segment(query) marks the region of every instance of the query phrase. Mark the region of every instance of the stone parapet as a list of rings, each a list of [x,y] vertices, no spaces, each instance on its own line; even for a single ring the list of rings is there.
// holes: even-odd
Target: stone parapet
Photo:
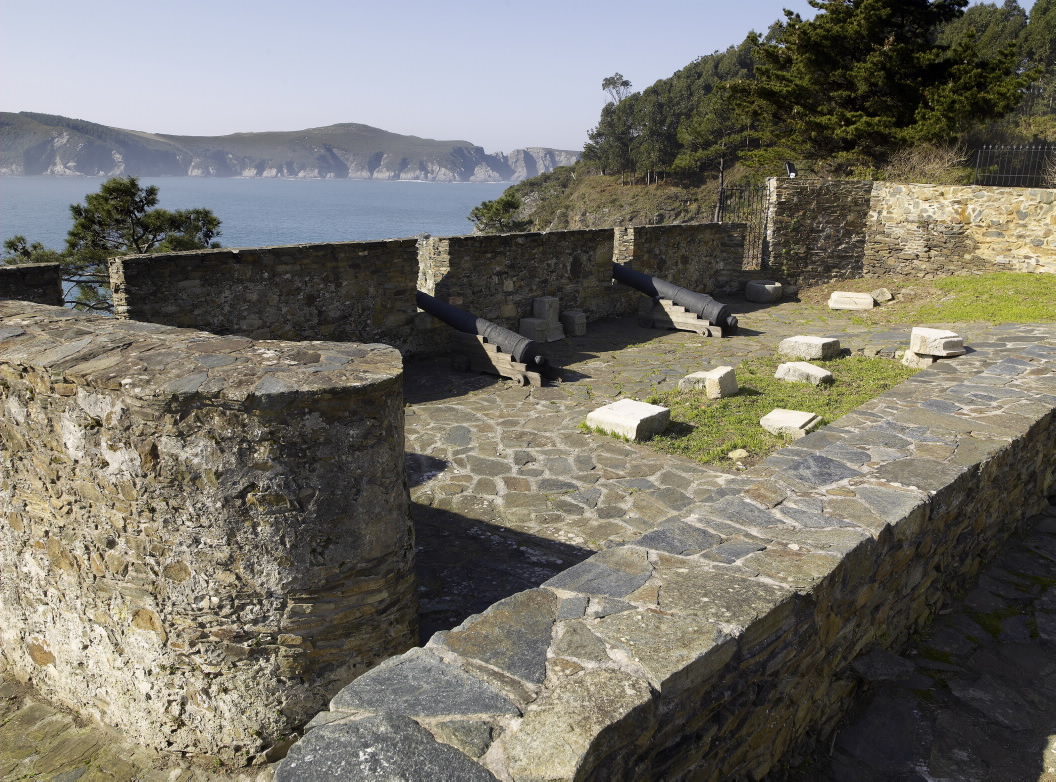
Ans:
[[[13,299],[57,306],[62,306],[63,300],[61,266],[57,264],[26,264],[24,265],[0,265],[0,299]]]
[[[401,357],[391,347],[347,343],[258,341],[88,315],[28,303],[0,301],[0,652],[7,668],[48,695],[117,727],[134,740],[154,747],[244,760],[281,741],[354,677],[417,642],[412,529],[404,467]]]
[[[534,298],[547,296],[559,299],[561,309],[578,309],[586,312],[589,321],[608,315],[607,301],[611,287],[611,266],[613,254],[613,231],[609,229],[429,238],[423,242],[418,289],[511,330],[517,330],[519,319],[533,316]]]
[[[261,339],[320,340],[367,342],[383,342],[405,350],[414,348],[421,335],[416,332],[414,295],[418,272],[417,239],[387,241],[298,245],[244,249],[221,249],[124,257],[110,260],[110,274],[117,317]]]
[[[397,758],[402,779],[460,778],[516,780],[760,779],[810,737],[830,735],[857,686],[850,663],[874,648],[898,649],[958,592],[1024,519],[1040,510],[1056,486],[1056,328],[1013,326],[991,330],[988,341],[965,356],[948,359],[765,460],[731,484],[632,543],[602,551],[537,587],[502,600],[452,630],[434,635],[424,649],[394,659],[343,689],[279,768],[279,782],[324,778],[371,779],[374,757]]]

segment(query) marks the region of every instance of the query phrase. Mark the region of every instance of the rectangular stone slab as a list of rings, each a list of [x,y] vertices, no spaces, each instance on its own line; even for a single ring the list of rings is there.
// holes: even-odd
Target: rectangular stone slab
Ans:
[[[663,431],[670,421],[670,409],[629,399],[623,399],[597,409],[588,414],[586,421],[587,425],[610,433],[620,435],[632,440],[647,440]]]
[[[918,354],[940,357],[949,357],[963,355],[966,351],[961,336],[952,331],[922,327],[913,327],[911,334],[910,350]]]
[[[842,292],[838,291],[832,293],[828,301],[828,306],[830,309],[843,310],[867,310],[872,309],[875,305],[875,301],[870,293],[864,293]]]
[[[800,335],[787,338],[780,342],[778,348],[779,354],[795,358],[807,360],[825,360],[839,357],[841,350],[840,340],[833,338]]]
[[[825,383],[831,383],[834,379],[832,372],[809,363],[810,362],[789,362],[779,365],[775,374],[775,378],[793,382],[807,382],[816,386]]]
[[[766,430],[774,434],[791,436],[795,439],[802,437],[820,424],[821,420],[819,416],[813,413],[776,408],[761,419],[759,424]]]

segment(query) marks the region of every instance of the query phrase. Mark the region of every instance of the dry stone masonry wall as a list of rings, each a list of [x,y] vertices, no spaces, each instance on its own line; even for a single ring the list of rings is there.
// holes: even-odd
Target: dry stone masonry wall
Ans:
[[[383,342],[403,349],[414,344],[414,292],[418,273],[417,244],[415,238],[389,241],[302,245],[245,249],[225,249],[125,257],[112,260],[109,266],[117,317],[255,338]]]
[[[545,295],[557,297],[563,310],[583,310],[590,321],[609,314],[605,301],[611,290],[611,265],[613,257],[613,233],[611,229],[431,238],[424,242],[419,287],[426,293],[512,330],[517,330],[519,318],[533,316],[532,301]]]
[[[744,224],[710,224],[632,227],[616,229],[617,235],[625,237],[617,242],[617,248],[624,253],[616,258],[618,263],[628,263],[634,268],[691,290],[712,294],[740,291],[753,272],[743,270],[745,231]]]
[[[0,299],[18,299],[37,303],[57,306],[62,304],[63,296],[60,264],[30,264],[28,265],[0,265]]]
[[[895,275],[928,279],[959,274],[1001,271],[1056,272],[1056,190],[789,179],[771,179],[768,223],[768,272],[794,285],[817,284],[841,279]]]
[[[1056,272],[1056,190],[925,185],[908,185],[878,182],[873,185],[870,207],[868,236],[863,271],[868,277],[892,274],[930,278],[985,271]]]
[[[849,664],[874,647],[897,648],[931,619],[1024,519],[1039,511],[1056,487],[1056,327],[999,326],[970,354],[945,361],[772,456],[689,515],[670,520],[631,544],[605,550],[532,589],[504,599],[450,631],[436,634],[425,647],[391,659],[343,689],[279,768],[277,780],[374,779],[383,771],[403,779],[598,780],[760,779],[808,736],[831,732],[856,685]],[[740,536],[743,544],[715,548],[720,537]]]
[[[412,530],[404,468],[401,358],[392,347],[348,343],[258,341],[80,314],[59,308],[0,301],[0,411],[0,650],[7,666],[46,695],[94,715],[148,746],[246,760],[277,742],[321,708],[339,687],[380,661],[417,643]]]
[[[621,238],[621,252],[614,252],[614,233],[612,229],[437,238],[174,253],[116,258],[109,263],[117,317],[255,338],[345,340],[388,343],[409,356],[446,351],[446,333],[434,320],[417,311],[414,298],[416,289],[516,331],[519,319],[532,316],[532,301],[542,296],[557,296],[562,310],[583,310],[588,320],[635,312],[641,295],[611,281],[613,259],[658,276],[666,274],[683,287],[712,290],[737,278],[743,251],[743,230],[741,226],[703,225],[616,229]]]

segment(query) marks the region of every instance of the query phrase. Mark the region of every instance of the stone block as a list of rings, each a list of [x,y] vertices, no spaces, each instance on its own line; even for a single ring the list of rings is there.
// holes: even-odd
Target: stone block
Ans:
[[[588,414],[586,421],[587,425],[605,432],[622,436],[635,441],[647,440],[665,430],[670,420],[670,409],[629,399],[623,399],[597,409]]]
[[[928,356],[943,357],[949,357],[962,355],[966,352],[962,337],[953,331],[921,327],[914,327],[911,333],[910,350],[915,353]]]
[[[794,382],[805,382],[817,385],[825,384],[834,382],[834,375],[829,371],[806,362],[790,362],[779,365],[774,378]]]
[[[873,308],[876,303],[871,294],[867,293],[841,292],[837,291],[831,294],[828,303],[829,309],[842,310],[868,310]]]
[[[793,336],[780,341],[778,348],[779,354],[795,358],[807,360],[826,360],[838,357],[841,351],[839,339],[813,336]]]
[[[708,371],[699,372],[688,375],[679,381],[679,390],[704,390],[709,398],[716,399],[735,395],[739,389],[734,369],[728,366],[721,366]]]
[[[560,305],[559,298],[547,296],[533,299],[533,316],[548,323],[559,323]]]
[[[809,412],[798,411],[776,408],[761,419],[760,423],[762,427],[773,434],[789,436],[795,439],[799,439],[819,426],[821,422],[820,416]]]
[[[908,367],[918,369],[923,369],[929,367],[938,360],[935,356],[920,354],[912,350],[907,350],[904,354],[901,363]]]
[[[783,293],[783,288],[780,282],[765,280],[752,280],[747,283],[745,289],[745,299],[752,302],[763,303],[769,303],[781,300]]]
[[[549,342],[558,341],[564,339],[565,333],[563,326],[560,322],[546,322],[546,341]]]
[[[531,340],[539,342],[547,342],[548,332],[546,321],[538,318],[521,318],[519,322],[518,333]]]
[[[871,296],[873,297],[874,301],[881,304],[895,300],[893,294],[886,288],[880,288],[871,292]]]
[[[567,336],[584,336],[587,332],[587,325],[586,312],[579,310],[564,311],[559,318]]]

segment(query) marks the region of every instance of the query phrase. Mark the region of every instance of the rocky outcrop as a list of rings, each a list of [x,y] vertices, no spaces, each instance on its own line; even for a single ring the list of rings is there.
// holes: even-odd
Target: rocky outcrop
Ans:
[[[348,123],[299,131],[268,133],[243,133],[220,137],[175,136],[128,131],[64,117],[24,112],[0,114],[0,175],[181,176],[384,179],[448,182],[515,182],[576,162],[579,152],[534,148],[491,154],[467,141],[440,141],[400,135],[363,125]]]

